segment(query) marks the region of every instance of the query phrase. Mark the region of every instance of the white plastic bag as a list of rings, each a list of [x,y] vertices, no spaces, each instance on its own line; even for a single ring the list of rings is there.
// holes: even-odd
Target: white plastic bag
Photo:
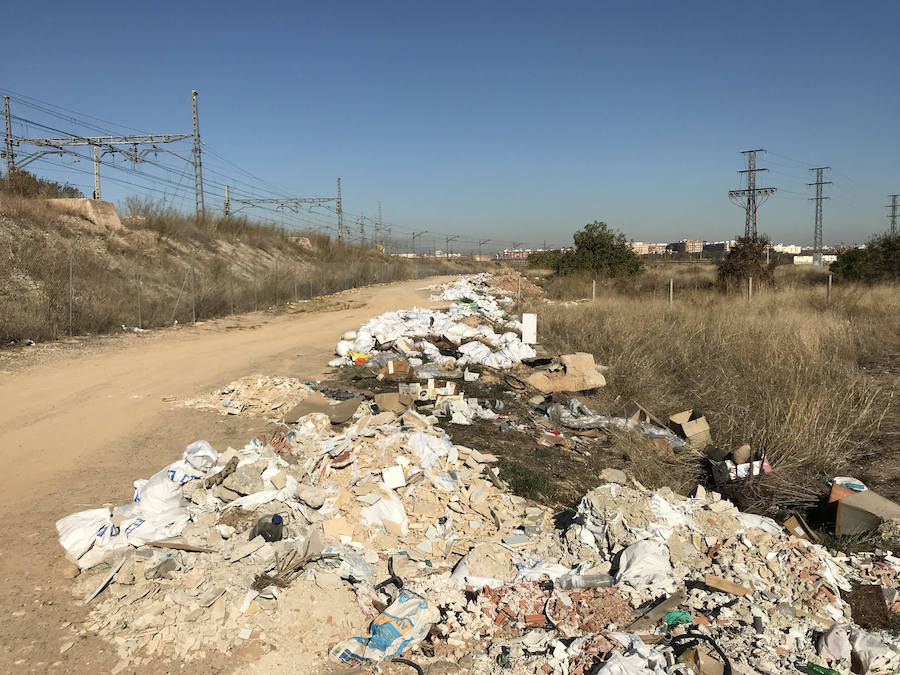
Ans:
[[[57,521],[56,525],[61,544],[71,559],[82,569],[90,567],[103,560],[111,550],[177,536],[190,518],[182,493],[183,483],[199,478],[216,465],[219,454],[205,441],[197,441],[187,446],[182,459],[174,462],[148,479],[134,481],[134,497],[132,503],[112,509],[93,509],[69,515]]]
[[[672,581],[668,576],[671,571],[670,557],[666,546],[658,541],[644,540],[633,543],[622,552],[619,561],[619,571],[616,579],[617,583],[625,583],[637,588],[651,586],[662,586]]]

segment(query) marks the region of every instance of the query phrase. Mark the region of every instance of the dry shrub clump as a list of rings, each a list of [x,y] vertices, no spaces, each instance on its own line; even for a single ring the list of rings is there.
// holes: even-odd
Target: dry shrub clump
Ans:
[[[667,300],[611,293],[601,296],[595,304],[543,304],[539,309],[539,339],[553,351],[588,350],[609,367],[608,386],[599,393],[600,404],[617,411],[627,399],[636,399],[662,417],[687,408],[702,409],[710,423],[716,445],[731,448],[748,442],[755,451],[768,455],[775,469],[771,477],[781,483],[780,505],[810,502],[819,491],[808,484],[817,477],[835,475],[861,457],[877,429],[887,405],[886,394],[859,364],[889,343],[900,348],[900,293],[896,287],[840,288],[826,310],[821,289],[808,287],[769,292],[748,300],[706,291],[681,300],[670,307]],[[644,462],[644,473],[661,471],[650,462]]]

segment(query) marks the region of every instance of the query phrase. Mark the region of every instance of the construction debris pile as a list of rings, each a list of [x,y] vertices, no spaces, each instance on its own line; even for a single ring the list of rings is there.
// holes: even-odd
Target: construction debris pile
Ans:
[[[489,405],[462,396],[462,382],[401,383],[396,393],[360,396],[316,392],[295,380],[251,378],[221,390],[208,403],[226,412],[233,408],[265,415],[293,403],[285,429],[219,453],[204,442],[190,444],[182,459],[136,485],[134,502],[123,507],[95,509],[65,517],[56,524],[67,556],[83,571],[75,580],[75,592],[91,606],[90,620],[72,630],[79,635],[98,634],[114,643],[120,660],[113,672],[143,667],[160,658],[193,661],[253,643],[260,654],[299,649],[313,673],[348,664],[373,666],[399,655],[421,665],[450,663],[459,672],[639,675],[795,672],[900,673],[900,640],[879,628],[872,614],[900,609],[900,559],[885,551],[852,555],[836,554],[765,517],[743,513],[721,495],[698,486],[692,497],[647,489],[618,470],[605,470],[563,527],[550,510],[510,493],[490,451],[454,444],[438,417],[497,416]],[[344,341],[342,364],[392,355],[378,368],[397,361],[466,366],[431,340],[488,346],[491,354],[528,347],[517,337],[503,339],[492,326],[518,327],[478,287],[487,282],[482,275],[442,289],[448,300],[467,299],[446,312],[394,312],[373,319]],[[697,425],[675,434],[640,408],[610,418],[570,400],[540,399],[549,419],[579,431],[625,425],[678,447],[702,441]],[[548,379],[579,374],[596,383],[594,360],[578,356],[545,373]],[[688,411],[683,424],[699,420]]]
[[[311,390],[308,386],[295,378],[257,375],[239,379],[207,395],[182,402],[184,406],[200,409],[211,409],[226,415],[245,414],[251,416],[261,416],[266,417],[279,416],[278,412],[291,408],[305,399]]]
[[[482,274],[473,279],[463,278],[445,288],[435,298],[454,302],[447,311],[417,309],[388,312],[369,320],[356,331],[349,331],[336,346],[337,358],[329,363],[333,366],[357,364],[380,368],[395,360],[405,360],[418,370],[418,377],[425,379],[456,372],[470,363],[503,369],[511,367],[524,359],[536,356],[535,350],[521,340],[522,324],[511,317],[500,306],[502,301],[485,292],[489,275]]]

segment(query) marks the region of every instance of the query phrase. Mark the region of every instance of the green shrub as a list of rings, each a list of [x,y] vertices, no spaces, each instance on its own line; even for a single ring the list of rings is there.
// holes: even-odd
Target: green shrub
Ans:
[[[837,260],[830,265],[830,270],[838,279],[874,283],[880,281],[895,281],[900,279],[900,234],[890,234],[886,233],[872,238],[864,248],[854,248],[839,252]]]

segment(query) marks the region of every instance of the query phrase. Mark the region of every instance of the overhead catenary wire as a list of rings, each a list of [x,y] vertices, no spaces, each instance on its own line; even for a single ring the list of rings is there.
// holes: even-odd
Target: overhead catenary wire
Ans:
[[[14,97],[17,105],[37,114],[14,114],[12,118],[20,132],[13,135],[16,142],[33,137],[32,130],[55,134],[60,138],[87,139],[91,133],[108,136],[125,131],[146,135],[146,131],[62,106],[1,87],[0,92]],[[122,175],[107,175],[103,178],[119,185],[162,196],[166,203],[177,203],[185,207],[191,198],[190,189],[183,184],[193,176],[189,165],[178,165],[163,160],[157,155],[151,159],[152,152],[142,157],[140,164],[125,164],[116,161],[116,155],[101,158],[98,163],[102,168],[114,170]],[[288,192],[234,162],[204,141],[200,144],[207,157],[204,168],[209,177],[204,180],[204,193],[224,204],[224,189],[228,186],[240,194],[282,196]],[[288,215],[270,206],[260,205],[253,207],[286,227],[293,229],[311,227],[317,231],[335,233],[337,228],[320,210]],[[392,248],[402,249],[404,240],[416,232],[425,232],[434,237],[445,238],[450,235],[434,227],[408,226],[383,221],[381,237],[385,239],[384,232],[390,229]],[[60,156],[47,155],[33,160],[45,167],[55,167],[60,173],[90,175],[91,171],[75,167]],[[461,248],[475,249],[478,238],[454,234]],[[67,149],[65,155],[79,161],[93,162],[93,158]],[[372,231],[376,222],[372,217],[364,216],[362,221]],[[516,243],[512,240],[490,239],[499,247]],[[330,215],[337,215],[334,207],[323,209]],[[358,241],[364,244],[368,238],[360,235]],[[75,131],[67,131],[62,127],[72,127]],[[540,246],[527,244],[535,249]]]

